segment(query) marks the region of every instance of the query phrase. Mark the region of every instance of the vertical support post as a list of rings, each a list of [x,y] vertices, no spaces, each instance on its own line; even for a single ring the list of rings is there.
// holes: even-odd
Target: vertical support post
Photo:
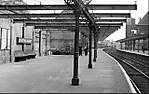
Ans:
[[[79,85],[78,71],[78,59],[79,55],[78,57],[79,52],[79,48],[78,50],[79,44],[79,21],[80,11],[78,10],[76,10],[74,11],[75,15],[76,23],[75,21],[76,26],[75,37],[74,47],[75,45],[74,52],[74,67],[73,72],[72,85],[76,85],[75,86]]]
[[[1,48],[2,43],[1,45],[2,42],[2,28],[0,28],[0,50]]]
[[[88,68],[91,69],[92,69],[92,36],[93,26],[90,22],[89,25],[89,30],[90,28],[89,35],[89,61]]]
[[[7,28],[6,37],[6,49],[8,49],[8,33],[9,33]]]
[[[41,56],[41,29],[39,32],[39,56]]]
[[[124,42],[125,48],[124,46],[124,50],[126,50],[126,42]]]
[[[140,40],[138,38],[138,53],[140,49]]]
[[[136,43],[135,45],[135,40],[133,40],[133,51],[135,51],[135,47]]]
[[[120,49],[123,49],[122,44],[122,42],[120,42]]]
[[[143,47],[142,50],[144,54],[146,50],[145,45],[145,38],[143,38]]]
[[[94,28],[94,56],[93,61],[96,62],[97,54],[97,39],[96,34],[96,30]]]
[[[134,41],[130,40],[131,44],[131,52],[133,49],[133,42]]]
[[[12,62],[12,29],[13,19],[11,19],[10,30],[10,54],[9,52],[10,58],[10,62]]]
[[[35,33],[33,29],[32,34],[32,51],[34,51],[34,44],[35,38],[34,40]]]
[[[46,30],[46,34],[45,47],[45,52],[46,50],[45,55],[47,56],[48,55],[47,48],[47,44],[48,40],[47,42],[48,36],[48,32]]]
[[[24,38],[24,24],[23,22],[22,33],[22,38]],[[22,50],[24,53],[24,44],[22,44]]]
[[[50,47],[50,56],[51,54],[51,46],[52,42],[51,44],[52,40],[51,42],[52,38],[51,39],[52,35],[51,37],[52,32],[50,30],[49,34],[50,38],[50,45],[49,43]]]

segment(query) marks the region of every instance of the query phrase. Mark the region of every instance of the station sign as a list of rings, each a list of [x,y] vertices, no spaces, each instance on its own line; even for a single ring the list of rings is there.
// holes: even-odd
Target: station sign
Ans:
[[[19,44],[24,44],[28,45],[32,44],[32,39],[24,38],[16,37],[16,42],[19,46]]]

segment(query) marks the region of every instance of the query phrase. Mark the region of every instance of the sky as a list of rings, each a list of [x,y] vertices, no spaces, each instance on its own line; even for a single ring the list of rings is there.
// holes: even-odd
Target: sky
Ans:
[[[136,19],[136,25],[139,21],[139,18],[142,18],[147,12],[149,8],[148,7],[148,2],[149,4],[148,0],[91,0],[93,1],[89,4],[135,4],[136,2],[137,6],[137,10],[133,10],[129,11],[130,10],[124,11],[106,11],[108,10],[104,11],[106,10],[103,11],[101,10],[97,12],[107,12],[105,11],[110,12],[119,12],[126,13],[124,12],[129,13],[131,13],[131,17]],[[125,38],[125,30],[126,32],[125,28],[125,24],[121,27],[122,28],[116,31],[107,38],[106,40],[110,40],[114,41]],[[44,4],[64,4],[64,0],[23,0],[29,4],[41,4],[39,3]]]

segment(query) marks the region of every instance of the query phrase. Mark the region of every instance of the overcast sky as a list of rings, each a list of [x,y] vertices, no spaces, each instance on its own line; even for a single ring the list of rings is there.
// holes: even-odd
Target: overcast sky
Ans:
[[[120,12],[128,12],[126,13],[130,12],[131,13],[131,17],[135,18],[136,19],[136,23],[140,22],[139,21],[139,18],[141,18],[147,13],[148,9],[148,2],[149,4],[148,0],[92,0],[93,1],[89,4],[135,4],[135,1],[137,2],[137,8],[138,8],[137,10],[127,11],[117,11]],[[64,0],[23,0],[29,4],[40,4],[41,1],[41,4],[64,4]],[[110,35],[107,39],[107,40],[111,40],[115,41],[120,39],[125,38],[125,28],[123,25],[123,27],[114,33]],[[110,12],[118,12],[116,11],[107,11]],[[105,12],[105,10],[103,11],[100,10],[100,12]]]

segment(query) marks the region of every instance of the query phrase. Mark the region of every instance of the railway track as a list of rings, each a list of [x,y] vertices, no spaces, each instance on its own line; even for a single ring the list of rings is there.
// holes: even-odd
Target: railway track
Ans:
[[[131,79],[132,83],[134,86],[137,92],[138,93],[142,93],[149,94],[149,72],[148,65],[146,68],[145,64],[141,64],[141,62],[134,60],[131,59],[126,57],[126,56],[124,57],[118,54],[113,50],[110,49],[110,50],[107,49],[105,50],[104,51],[116,59],[123,67]]]

